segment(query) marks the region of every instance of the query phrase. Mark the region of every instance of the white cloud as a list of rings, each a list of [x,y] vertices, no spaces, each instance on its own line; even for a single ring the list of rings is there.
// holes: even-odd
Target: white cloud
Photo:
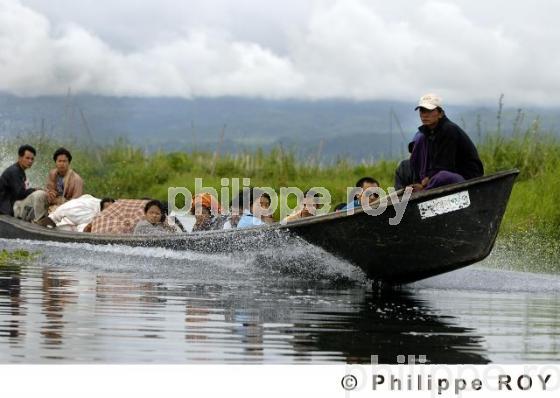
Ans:
[[[54,0],[0,0],[0,89],[21,95],[64,94],[69,86],[73,91],[110,95],[155,96],[215,96],[232,95],[277,98],[315,98],[338,97],[357,99],[382,99],[413,100],[425,91],[437,91],[452,103],[495,102],[501,92],[505,93],[508,103],[560,105],[560,80],[557,76],[560,60],[556,47],[560,37],[560,30],[553,17],[560,9],[554,0],[537,0],[537,4],[514,4],[500,0],[490,3],[474,0],[441,1],[433,0],[378,2],[362,0],[331,0],[271,2],[213,0],[184,2],[176,0],[134,2],[123,0],[118,2]]]
[[[0,89],[22,95],[63,94],[70,86],[74,92],[84,92],[109,95],[166,96],[213,96],[228,95],[281,97],[297,95],[296,86],[301,85],[302,78],[288,60],[255,43],[242,42],[203,31],[194,31],[171,41],[138,51],[125,52],[112,48],[93,33],[75,25],[67,25],[56,31],[45,17],[11,0],[0,0],[0,41],[2,61],[0,65]]]

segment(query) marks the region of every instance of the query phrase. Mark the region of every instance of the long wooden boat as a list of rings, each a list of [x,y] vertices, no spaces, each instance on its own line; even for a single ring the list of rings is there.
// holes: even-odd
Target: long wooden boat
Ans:
[[[408,283],[457,269],[480,261],[489,255],[493,247],[518,170],[510,170],[431,190],[412,194],[401,221],[398,225],[390,225],[389,220],[395,216],[395,209],[390,203],[385,213],[374,217],[359,209],[352,214],[341,212],[306,218],[284,225],[279,224],[238,230],[224,230],[165,236],[122,236],[67,232],[48,229],[6,216],[0,216],[0,237],[7,239],[16,239],[95,244],[158,247],[180,250],[190,250],[212,253],[254,250],[272,250],[276,247],[295,242],[314,245],[361,268],[371,279],[391,284]]]

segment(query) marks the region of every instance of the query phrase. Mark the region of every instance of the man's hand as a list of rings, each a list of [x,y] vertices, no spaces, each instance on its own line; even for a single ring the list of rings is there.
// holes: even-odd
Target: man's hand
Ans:
[[[47,195],[49,203],[54,203],[57,196],[56,192],[51,191],[47,191]]]

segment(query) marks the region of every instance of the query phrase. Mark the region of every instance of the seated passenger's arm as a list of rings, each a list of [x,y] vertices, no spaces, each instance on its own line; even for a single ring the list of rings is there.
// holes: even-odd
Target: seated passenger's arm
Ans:
[[[50,204],[54,204],[55,200],[58,195],[56,189],[56,171],[51,170],[48,175],[47,178],[46,190],[48,198],[48,200]]]
[[[8,183],[7,185],[14,189],[14,196],[16,200],[22,200],[24,199],[32,193],[36,191],[36,189],[34,188],[30,188],[26,189],[25,187],[17,177],[17,176],[13,174],[8,177]]]

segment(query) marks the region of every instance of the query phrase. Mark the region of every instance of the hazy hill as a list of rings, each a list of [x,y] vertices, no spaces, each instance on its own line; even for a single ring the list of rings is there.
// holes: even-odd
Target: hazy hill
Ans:
[[[0,95],[0,136],[40,132],[59,137],[75,137],[86,142],[110,143],[117,137],[125,137],[132,143],[153,150],[161,149],[165,151],[202,149],[215,150],[223,131],[222,152],[233,152],[260,147],[265,149],[280,143],[304,156],[320,156],[323,161],[342,155],[357,159],[400,156],[418,126],[418,116],[413,110],[415,102],[403,103],[380,101],[357,102],[342,100],[302,101],[293,100],[275,101],[258,99],[226,98],[188,100],[175,98],[125,98],[84,96],[22,98],[9,95]],[[497,130],[497,104],[495,108],[447,107],[448,116],[459,124],[476,140],[486,131]],[[523,130],[538,114],[545,130],[557,131],[560,121],[560,109],[526,109],[517,124]],[[513,130],[517,113],[517,109],[505,108],[501,125],[506,134]]]

